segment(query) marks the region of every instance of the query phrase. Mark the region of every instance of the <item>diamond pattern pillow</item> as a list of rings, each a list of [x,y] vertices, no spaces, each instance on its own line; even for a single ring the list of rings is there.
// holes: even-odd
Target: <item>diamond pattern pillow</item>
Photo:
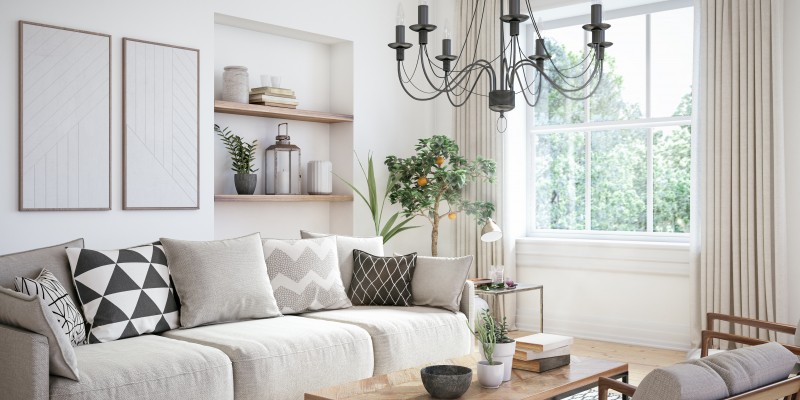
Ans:
[[[134,248],[108,251],[101,251],[77,248],[67,248],[67,253],[74,278],[79,298],[82,304],[86,320],[90,326],[88,343],[99,343],[151,333],[162,332],[179,327],[178,308],[170,282],[170,275],[162,245],[148,245]]]
[[[263,244],[266,264],[274,295],[282,314],[296,314],[309,311],[339,309],[352,306],[345,291],[339,271],[336,238],[332,236],[318,239],[284,240],[264,239]]]
[[[64,287],[50,271],[44,268],[36,279],[30,279],[22,277],[15,277],[14,282],[15,290],[24,294],[38,296],[52,313],[64,333],[69,339],[73,346],[77,346],[86,343],[85,322],[83,316],[67,293]]]
[[[353,305],[381,305],[412,306],[412,299],[411,284],[416,263],[417,253],[412,253],[404,256],[388,257],[376,256],[357,249],[353,251],[354,261],[354,269],[353,278],[350,289],[350,298]]]

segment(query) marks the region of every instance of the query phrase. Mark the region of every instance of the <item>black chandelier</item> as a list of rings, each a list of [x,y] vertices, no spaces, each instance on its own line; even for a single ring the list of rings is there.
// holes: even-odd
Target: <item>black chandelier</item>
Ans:
[[[493,60],[477,59],[477,45],[480,41],[487,4],[487,0],[477,0],[466,30],[466,36],[457,56],[453,54],[450,33],[446,27],[442,43],[442,54],[435,57],[442,65],[431,59],[428,52],[428,34],[438,27],[429,23],[427,0],[421,0],[418,6],[418,23],[408,27],[418,34],[419,52],[412,73],[408,73],[404,62],[406,50],[413,46],[405,41],[405,29],[402,5],[398,6],[396,40],[388,46],[396,50],[397,70],[401,85],[407,94],[415,100],[428,101],[445,94],[454,107],[462,107],[472,95],[488,96],[490,110],[501,113],[498,122],[504,121],[504,113],[514,109],[516,95],[521,93],[529,106],[535,107],[541,95],[544,81],[568,99],[583,100],[592,96],[602,80],[604,52],[613,43],[605,41],[605,32],[611,25],[602,22],[602,6],[599,0],[593,0],[591,7],[591,22],[581,28],[592,33],[585,57],[575,65],[557,65],[547,48],[535,20],[531,20],[536,36],[534,54],[527,56],[519,41],[520,24],[532,18],[531,0],[525,0],[528,14],[521,13],[519,0],[507,0],[508,13],[505,12],[504,0],[499,0],[500,14],[500,54]],[[428,87],[423,89],[411,80],[420,68]],[[484,74],[488,74],[488,91],[481,93],[475,89]],[[471,60],[466,52],[471,48],[476,49]],[[492,63],[499,60],[500,69],[496,71]],[[474,44],[469,46],[469,39],[471,34],[475,37]],[[508,23],[509,38],[504,35]],[[409,87],[418,92],[413,94]]]

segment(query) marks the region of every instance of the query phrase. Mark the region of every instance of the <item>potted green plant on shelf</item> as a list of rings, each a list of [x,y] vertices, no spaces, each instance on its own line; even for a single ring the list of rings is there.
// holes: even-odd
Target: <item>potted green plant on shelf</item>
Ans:
[[[494,338],[495,342],[492,359],[497,361],[502,362],[504,366],[503,381],[509,381],[511,377],[512,362],[516,347],[516,341],[508,336],[508,328],[505,316],[501,322],[497,321],[492,317],[488,311],[484,311],[481,315],[481,321],[478,323],[491,324],[494,328]],[[481,355],[484,360],[488,360],[485,355],[481,347]]]
[[[483,310],[476,324],[474,331],[468,326],[473,335],[477,338],[480,343],[480,351],[484,359],[478,362],[477,369],[477,374],[480,385],[486,388],[498,388],[503,381],[505,368],[503,362],[495,359],[494,355],[497,344],[497,338],[498,324],[487,310]]]
[[[463,212],[476,218],[479,224],[483,224],[491,216],[495,209],[494,203],[486,201],[470,201],[466,199],[465,190],[469,183],[493,182],[497,164],[492,160],[478,157],[472,162],[459,154],[459,146],[451,139],[441,134],[428,138],[420,139],[415,147],[416,155],[407,158],[387,157],[385,163],[389,169],[393,184],[390,189],[389,198],[392,204],[401,204],[404,217],[421,216],[429,221],[432,227],[431,238],[431,256],[438,256],[438,238],[440,221],[446,217],[450,220],[455,220],[458,213]],[[447,211],[441,212],[446,203]]]
[[[245,142],[242,137],[231,132],[228,127],[221,129],[216,123],[214,126],[215,132],[219,135],[231,157],[232,165],[232,170],[236,172],[234,176],[234,181],[237,193],[241,195],[252,195],[255,191],[258,176],[254,173],[259,169],[254,169],[253,166],[255,159],[255,152],[258,140],[254,140],[250,143]]]

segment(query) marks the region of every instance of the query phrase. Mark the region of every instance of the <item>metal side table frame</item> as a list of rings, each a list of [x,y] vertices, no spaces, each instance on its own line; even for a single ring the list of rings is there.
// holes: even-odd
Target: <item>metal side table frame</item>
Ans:
[[[540,332],[543,332],[543,312],[544,308],[543,299],[543,285],[524,284],[519,283],[516,287],[512,288],[484,290],[476,288],[475,293],[477,295],[490,295],[494,296],[493,312],[496,319],[502,309],[504,315],[505,308],[504,303],[502,300],[502,296],[509,294],[514,294],[527,291],[538,290],[540,297]]]

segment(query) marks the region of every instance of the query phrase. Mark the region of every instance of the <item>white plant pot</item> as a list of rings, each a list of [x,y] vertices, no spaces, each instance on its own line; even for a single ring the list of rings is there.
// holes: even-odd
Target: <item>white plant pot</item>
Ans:
[[[514,351],[515,353],[516,341],[509,343],[497,343],[494,348],[493,355],[493,360],[501,362],[504,364],[504,370],[503,381],[509,381],[511,378],[511,374]],[[482,345],[479,347],[482,360],[486,360]]]
[[[488,364],[488,361],[483,360],[478,362],[477,371],[478,380],[480,385],[485,388],[497,388],[502,384],[503,380],[504,364],[495,360],[493,365]]]

